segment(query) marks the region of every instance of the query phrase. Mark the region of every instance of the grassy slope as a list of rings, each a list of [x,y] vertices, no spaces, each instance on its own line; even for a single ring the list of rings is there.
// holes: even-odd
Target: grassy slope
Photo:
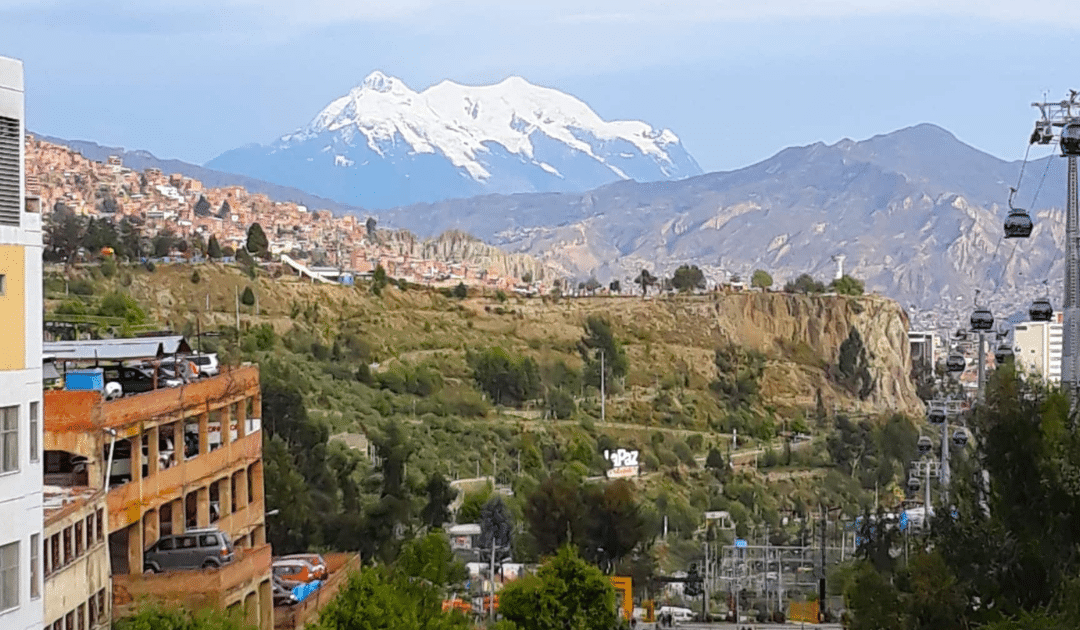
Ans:
[[[192,331],[197,317],[203,330],[235,326],[235,296],[250,285],[257,294],[259,308],[240,306],[241,329],[269,323],[280,338],[269,351],[247,351],[265,370],[299,384],[313,415],[326,418],[333,434],[356,435],[372,430],[384,416],[398,417],[409,424],[420,449],[408,472],[418,480],[434,469],[462,478],[491,473],[492,455],[496,454],[500,484],[514,480],[522,493],[544,473],[571,461],[580,474],[599,475],[605,466],[598,452],[605,447],[638,447],[651,474],[642,480],[643,491],[669,518],[672,529],[684,534],[698,525],[704,509],[728,509],[743,523],[776,522],[788,511],[800,512],[822,500],[851,507],[867,499],[856,483],[832,469],[823,470],[820,441],[794,454],[788,473],[766,477],[754,469],[738,472],[722,488],[699,464],[711,445],[727,451],[731,419],[707,386],[714,373],[712,356],[715,346],[729,338],[720,325],[702,325],[695,312],[707,298],[678,301],[601,298],[553,302],[539,299],[498,301],[492,296],[455,300],[429,291],[387,288],[379,298],[366,289],[315,285],[288,277],[251,279],[236,268],[203,264],[198,284],[191,282],[191,266],[160,266],[153,272],[125,268],[114,278],[93,277],[98,296],[109,290],[127,291],[149,310],[151,318],[179,330]],[[539,421],[537,410],[495,410],[483,417],[462,417],[453,413],[424,413],[426,400],[374,389],[349,378],[364,357],[387,366],[427,364],[442,374],[445,398],[476,397],[464,359],[464,350],[496,345],[535,357],[542,367],[560,360],[577,369],[582,364],[576,348],[586,314],[602,314],[614,322],[617,337],[626,345],[631,365],[624,390],[609,396],[606,425],[598,422],[599,407],[592,393],[578,400],[582,410],[573,421]],[[828,384],[822,368],[830,359],[815,356],[805,347],[783,349],[768,340],[750,339],[747,344],[765,349],[770,360],[765,379],[764,402],[774,408],[775,425],[803,415],[786,394],[793,387],[825,386],[831,399],[843,402],[843,391]],[[354,358],[318,361],[306,350],[313,342],[330,346],[344,329],[363,339],[364,348]],[[751,441],[740,462],[762,458],[769,441]],[[517,452],[523,452],[522,475],[518,476]]]

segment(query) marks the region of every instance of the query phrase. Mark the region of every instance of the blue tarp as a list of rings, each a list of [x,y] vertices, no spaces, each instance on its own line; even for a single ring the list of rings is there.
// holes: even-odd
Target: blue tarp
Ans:
[[[301,602],[318,589],[321,584],[321,580],[315,580],[309,583],[302,584],[294,588],[292,592],[296,598],[296,602]]]

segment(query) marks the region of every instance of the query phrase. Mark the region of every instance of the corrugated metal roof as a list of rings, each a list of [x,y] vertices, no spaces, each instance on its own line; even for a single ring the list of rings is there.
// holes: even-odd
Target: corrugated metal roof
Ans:
[[[116,339],[48,342],[43,344],[43,354],[52,355],[56,360],[79,361],[117,361],[152,358],[158,358],[177,353],[190,353],[191,349],[183,336],[175,335],[173,336]]]

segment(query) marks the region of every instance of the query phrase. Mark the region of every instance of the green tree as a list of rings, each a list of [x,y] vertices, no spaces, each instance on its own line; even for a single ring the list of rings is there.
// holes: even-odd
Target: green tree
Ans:
[[[245,245],[245,250],[251,255],[265,258],[269,253],[269,241],[259,222],[254,222],[249,228]]]
[[[632,482],[622,479],[606,484],[598,484],[585,487],[583,502],[590,507],[589,522],[587,529],[587,537],[578,542],[584,556],[608,572],[612,571],[617,563],[632,552],[646,537],[646,524],[641,507],[637,500],[638,490]]]
[[[648,270],[643,268],[634,281],[634,282],[641,287],[642,295],[643,298],[647,296],[648,288],[656,285],[658,280]]]
[[[756,288],[767,289],[773,285],[773,278],[769,273],[761,269],[757,269],[753,271],[751,279],[751,286]]]
[[[453,296],[459,299],[463,299],[467,297],[468,293],[468,290],[466,286],[463,282],[459,282],[459,284],[454,287],[453,292]]]
[[[869,563],[864,561],[859,563],[858,569],[845,593],[846,606],[852,616],[851,630],[905,630],[904,611],[898,591]]]
[[[609,284],[608,288],[611,293],[619,293],[621,290],[621,282],[618,280],[612,280]]]
[[[320,612],[318,624],[311,630],[469,630],[469,621],[461,612],[445,613],[441,609],[442,588],[426,579],[414,579],[404,571],[386,566],[375,566],[350,574],[348,580],[337,596]]]
[[[601,384],[601,363],[603,363],[607,388],[614,386],[617,380],[624,378],[628,370],[628,361],[625,350],[620,342],[616,340],[609,320],[600,316],[590,315],[586,320],[584,326],[584,334],[578,345],[578,349],[585,363],[584,370],[585,384],[599,388]],[[600,359],[603,352],[603,361]]]
[[[695,265],[684,265],[677,268],[671,280],[672,287],[681,292],[696,290],[702,290],[706,288],[706,281],[703,272]]]
[[[194,284],[199,284],[201,280],[201,277],[197,269],[192,271],[192,273],[190,277],[190,281]]]
[[[183,609],[152,605],[138,609],[133,615],[116,619],[113,624],[113,630],[255,630],[256,626],[244,622],[239,611],[226,612],[209,608],[193,613]]]
[[[873,392],[875,381],[869,369],[869,360],[860,332],[852,325],[847,338],[840,345],[836,368],[837,380],[853,394],[864,400]]]
[[[577,404],[573,396],[566,391],[560,388],[548,388],[545,400],[545,408],[552,418],[557,419],[566,419],[572,417],[577,409]]]
[[[453,553],[447,537],[442,531],[436,530],[422,537],[408,541],[403,546],[400,554],[396,560],[396,567],[410,577],[422,579],[434,586],[443,588],[462,583],[469,577],[467,568]]]
[[[814,294],[823,293],[827,290],[824,284],[816,280],[808,274],[804,273],[797,277],[796,279],[785,284],[784,288],[784,292],[789,293],[795,293]]]
[[[255,296],[253,291],[250,286],[246,286],[244,290],[241,294],[240,300],[242,304],[249,306],[253,306],[255,303]]]
[[[420,515],[423,523],[431,528],[438,528],[450,520],[450,506],[457,494],[450,485],[442,473],[436,472],[429,477],[425,487],[425,493],[427,497],[427,502]]]
[[[717,348],[714,355],[714,362],[717,372],[717,377],[710,385],[711,389],[732,408],[747,407],[757,402],[760,389],[760,382],[764,373],[765,357],[759,352],[745,349],[730,342],[725,345]]]
[[[507,550],[511,547],[513,532],[513,518],[508,507],[499,494],[492,496],[485,502],[480,511],[481,534],[478,540],[478,546],[482,551],[482,557],[489,559],[493,545],[496,550]]]
[[[217,260],[223,257],[222,249],[215,234],[211,234],[208,241],[207,248],[207,256],[212,259]]]
[[[387,285],[388,281],[388,277],[385,269],[380,263],[375,269],[372,276],[373,290],[377,293]]]
[[[207,217],[211,215],[211,206],[210,204],[204,195],[200,195],[199,199],[194,206],[194,211],[197,216]]]
[[[832,291],[842,295],[856,296],[863,295],[864,291],[864,284],[863,282],[848,275],[844,275],[841,279],[835,279],[830,283],[829,288]]]
[[[473,371],[473,378],[479,388],[488,394],[492,403],[497,404],[517,406],[524,402],[538,397],[543,393],[538,365],[534,359],[524,356],[513,356],[501,347],[494,347],[477,352],[469,351],[466,356],[467,363]]]
[[[543,480],[538,488],[527,497],[524,509],[524,515],[537,548],[537,552],[543,555],[555,553],[562,546],[572,542],[576,543],[584,538],[589,522],[588,510],[578,484],[574,481],[561,475],[552,475]]]
[[[551,630],[555,628],[579,630],[610,630],[617,625],[615,591],[609,580],[600,571],[583,560],[570,548],[564,547],[540,567],[535,576],[528,576],[510,583],[500,592],[499,611],[503,618],[513,623],[518,630]]]
[[[711,448],[708,453],[705,464],[707,469],[711,471],[716,475],[721,476],[725,474],[728,468],[722,453],[717,448]]]
[[[169,255],[172,250],[177,246],[177,239],[175,233],[169,229],[165,229],[154,236],[152,240],[153,254],[156,257],[164,257]]]
[[[265,501],[267,511],[277,510],[277,515],[266,518],[267,540],[279,555],[306,551],[313,540],[312,533],[319,530],[318,520],[322,515],[315,514],[310,492],[305,479],[298,469],[285,441],[277,435],[269,434],[263,439],[263,450]]]
[[[533,279],[533,276],[531,272],[525,271],[527,272],[522,273],[521,278],[522,283],[527,285],[532,283]]]
[[[44,238],[46,244],[45,255],[47,260],[60,261],[69,266],[73,264],[83,240],[86,228],[86,221],[65,204],[57,202],[46,223]]]

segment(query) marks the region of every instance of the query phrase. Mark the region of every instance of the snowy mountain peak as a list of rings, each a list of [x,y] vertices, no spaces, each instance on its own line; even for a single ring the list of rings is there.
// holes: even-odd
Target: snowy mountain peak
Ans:
[[[657,129],[644,122],[627,120],[605,121],[580,99],[555,89],[538,86],[516,75],[489,86],[467,86],[446,80],[417,93],[400,80],[375,70],[363,82],[322,109],[304,128],[283,136],[265,151],[277,156],[319,153],[318,162],[329,160],[329,171],[351,201],[372,207],[372,194],[360,199],[346,186],[342,170],[380,172],[383,185],[396,177],[405,194],[393,196],[394,204],[472,194],[582,190],[620,180],[655,181],[677,179],[702,173],[671,130]],[[429,169],[440,170],[444,192],[427,191],[417,195],[417,164],[422,164],[427,186],[434,186]],[[211,162],[222,168],[253,172],[246,164],[234,163],[224,155]],[[284,173],[275,176],[302,188],[301,182]],[[258,171],[271,180],[270,172]]]

